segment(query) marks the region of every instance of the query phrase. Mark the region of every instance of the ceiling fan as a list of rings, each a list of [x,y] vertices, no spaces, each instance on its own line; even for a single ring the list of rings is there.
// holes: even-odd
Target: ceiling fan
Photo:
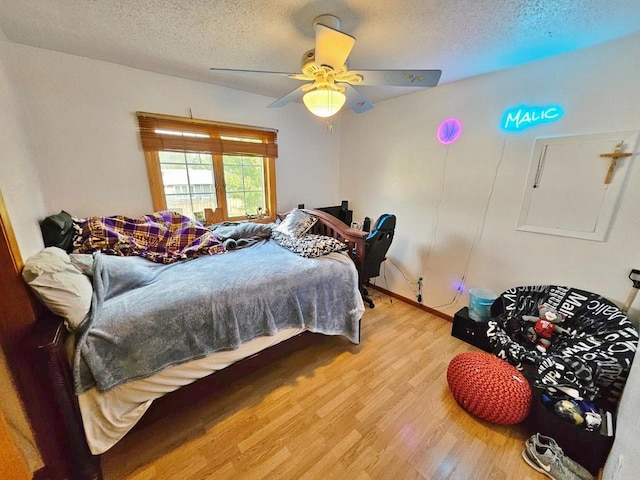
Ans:
[[[268,108],[282,107],[290,102],[302,100],[311,113],[321,117],[329,117],[337,113],[345,104],[356,113],[361,113],[373,108],[372,103],[356,90],[352,85],[374,86],[433,87],[437,85],[441,75],[441,70],[349,70],[347,60],[355,42],[355,37],[340,31],[340,19],[328,14],[316,17],[313,22],[315,34],[315,48],[308,51],[303,55],[301,63],[301,73],[268,72],[260,71],[211,68],[212,71],[271,74],[308,82],[270,104]]]

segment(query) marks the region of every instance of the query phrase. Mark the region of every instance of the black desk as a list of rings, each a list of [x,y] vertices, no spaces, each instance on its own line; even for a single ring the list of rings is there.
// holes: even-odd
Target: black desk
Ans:
[[[347,225],[351,227],[353,216],[353,211],[348,209],[348,207],[338,206],[330,206],[328,207],[316,207],[315,209],[328,213],[333,216],[337,218]]]

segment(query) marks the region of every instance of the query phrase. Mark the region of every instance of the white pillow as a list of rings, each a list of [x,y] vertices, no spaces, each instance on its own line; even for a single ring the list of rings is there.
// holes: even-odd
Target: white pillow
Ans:
[[[317,218],[298,209],[293,209],[276,228],[276,231],[290,236],[294,238],[299,238],[309,231],[313,225],[317,222]]]
[[[89,313],[93,291],[91,281],[71,263],[69,255],[63,250],[57,247],[48,247],[28,259],[22,271],[22,277],[35,293],[38,298],[54,313],[64,318],[68,330],[74,330],[86,319]]]

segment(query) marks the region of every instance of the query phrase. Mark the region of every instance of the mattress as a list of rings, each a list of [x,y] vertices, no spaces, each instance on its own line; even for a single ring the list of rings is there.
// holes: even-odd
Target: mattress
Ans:
[[[214,353],[204,358],[167,368],[149,377],[129,382],[102,393],[93,388],[79,395],[78,399],[87,442],[91,452],[96,455],[103,453],[114,445],[131,430],[149,408],[154,400],[219,370],[303,332],[301,328],[290,328],[278,332],[272,336],[259,337],[243,344],[238,349]]]

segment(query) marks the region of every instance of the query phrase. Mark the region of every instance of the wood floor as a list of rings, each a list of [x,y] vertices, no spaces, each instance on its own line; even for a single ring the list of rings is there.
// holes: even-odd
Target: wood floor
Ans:
[[[526,465],[520,456],[527,433],[523,426],[507,427],[486,423],[466,413],[453,399],[447,386],[446,371],[450,359],[456,354],[476,348],[450,336],[451,323],[397,300],[390,304],[388,297],[377,298],[375,310],[367,309],[362,322],[362,342],[358,347],[343,338],[315,336],[311,344],[223,387],[204,393],[173,412],[165,412],[135,429],[101,459],[105,480],[126,479],[235,479],[394,479],[530,479],[545,478]]]

